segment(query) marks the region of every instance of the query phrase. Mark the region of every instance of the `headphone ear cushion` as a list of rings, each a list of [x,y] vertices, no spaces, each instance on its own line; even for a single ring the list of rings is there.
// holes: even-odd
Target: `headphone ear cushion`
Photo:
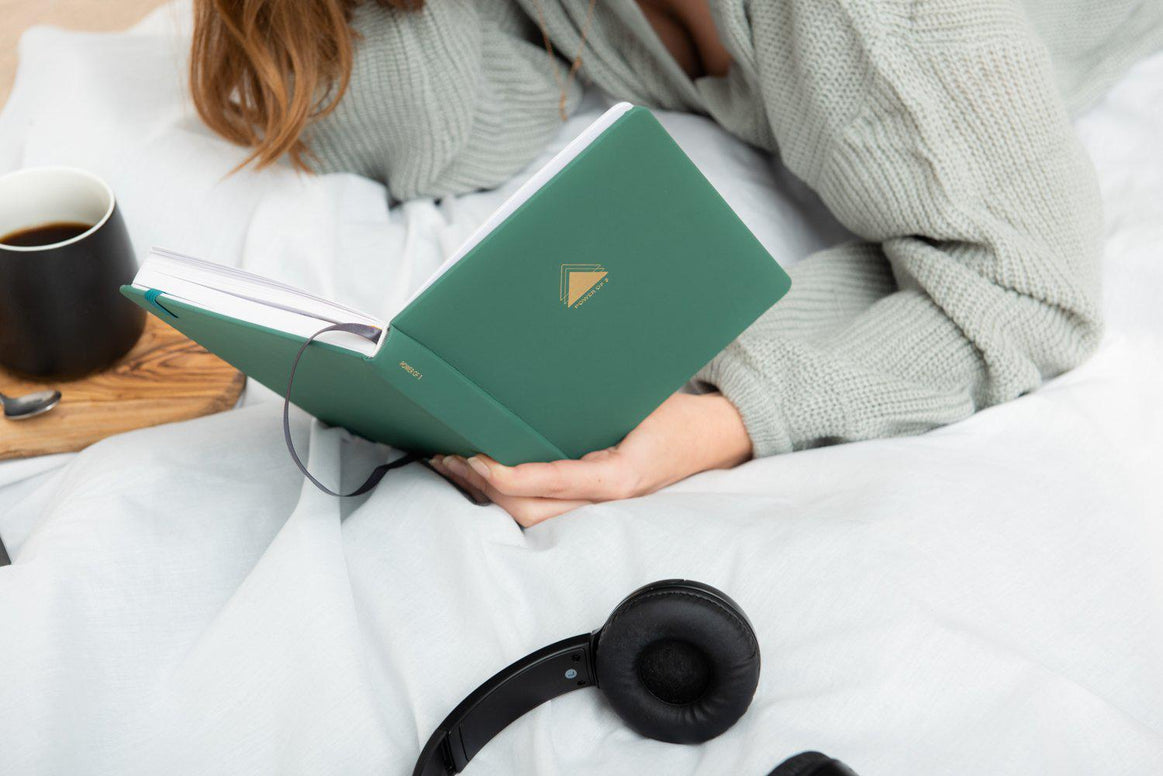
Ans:
[[[759,647],[753,630],[743,614],[716,598],[687,587],[660,588],[632,595],[615,610],[597,637],[596,670],[599,687],[627,725],[643,736],[673,743],[700,743],[723,733],[737,721],[749,707],[758,683],[760,668]]]
[[[807,750],[786,760],[774,769],[768,776],[856,776],[849,768],[839,761],[819,752]]]

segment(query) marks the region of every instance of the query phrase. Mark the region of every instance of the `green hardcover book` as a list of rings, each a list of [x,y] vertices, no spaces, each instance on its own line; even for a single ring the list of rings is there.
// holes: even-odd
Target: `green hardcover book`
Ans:
[[[366,438],[424,454],[487,454],[507,465],[580,456],[613,445],[789,290],[789,278],[647,109],[622,103],[610,109],[525,184],[465,243],[389,323],[260,277],[155,248],[124,295],[260,382],[283,395],[295,353],[310,335],[333,322],[360,323],[375,331],[374,341],[345,333],[328,334],[308,347],[296,373],[292,402],[327,423],[342,426]]]

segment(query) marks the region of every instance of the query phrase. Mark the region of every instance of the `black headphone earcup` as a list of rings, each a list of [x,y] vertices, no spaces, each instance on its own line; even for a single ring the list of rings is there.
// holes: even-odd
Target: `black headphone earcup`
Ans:
[[[758,642],[747,618],[722,595],[705,592],[687,583],[650,586],[624,600],[604,625],[597,639],[595,662],[598,686],[627,725],[643,736],[673,743],[700,743],[723,733],[743,715],[753,698],[761,671]]]
[[[794,756],[786,760],[774,769],[768,776],[856,776],[849,768],[839,761],[819,752],[813,751],[807,751]]]

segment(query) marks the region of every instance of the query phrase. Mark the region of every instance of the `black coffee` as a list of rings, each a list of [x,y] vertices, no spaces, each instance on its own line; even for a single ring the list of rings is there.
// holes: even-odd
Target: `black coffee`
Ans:
[[[76,237],[91,229],[93,225],[77,222],[56,222],[19,230],[0,237],[0,244],[18,247],[36,247],[56,244]]]

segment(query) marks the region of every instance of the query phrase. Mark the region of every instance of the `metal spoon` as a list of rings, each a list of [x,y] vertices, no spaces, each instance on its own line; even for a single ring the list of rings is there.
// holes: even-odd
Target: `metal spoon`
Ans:
[[[6,419],[15,420],[22,420],[48,412],[58,404],[61,398],[61,393],[57,390],[43,390],[17,397],[9,397],[0,392],[0,404],[3,408],[3,414]]]

